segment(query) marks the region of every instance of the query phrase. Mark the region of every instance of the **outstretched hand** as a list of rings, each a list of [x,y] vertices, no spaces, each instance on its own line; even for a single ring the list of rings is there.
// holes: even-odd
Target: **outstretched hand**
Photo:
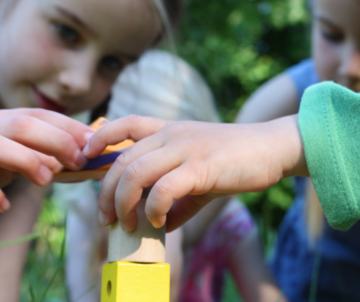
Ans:
[[[81,168],[87,162],[81,151],[87,142],[88,137],[93,133],[92,129],[85,125],[70,118],[57,113],[40,109],[10,109],[8,110],[0,110],[0,144],[2,148],[0,155],[0,188],[8,184],[19,174],[26,177],[37,185],[46,185],[51,181],[53,174],[61,170],[64,166],[70,169],[76,170]],[[0,213],[6,210],[11,206],[2,191],[0,191]]]
[[[99,204],[101,212],[99,217],[101,222],[106,225],[114,222],[117,216],[123,228],[129,232],[137,226],[136,209],[144,188],[152,186],[147,199],[145,211],[150,222],[156,227],[162,227],[167,219],[167,230],[170,231],[178,227],[194,215],[208,202],[219,195],[263,190],[278,182],[281,178],[291,175],[308,175],[302,146],[302,142],[297,123],[297,116],[292,116],[266,123],[258,124],[215,124],[189,121],[179,122],[169,122],[147,117],[130,116],[115,121],[107,125],[92,136],[84,150],[85,157],[92,158],[100,154],[106,146],[115,144],[125,139],[132,139],[138,142],[119,156],[105,177],[101,190]]]

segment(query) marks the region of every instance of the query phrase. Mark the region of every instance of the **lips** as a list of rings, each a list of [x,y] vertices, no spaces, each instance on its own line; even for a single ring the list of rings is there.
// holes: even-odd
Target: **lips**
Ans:
[[[56,101],[46,96],[40,92],[40,91],[35,88],[34,87],[35,100],[37,104],[37,106],[44,109],[53,111],[61,113],[64,113],[67,109],[67,107],[60,104]]]

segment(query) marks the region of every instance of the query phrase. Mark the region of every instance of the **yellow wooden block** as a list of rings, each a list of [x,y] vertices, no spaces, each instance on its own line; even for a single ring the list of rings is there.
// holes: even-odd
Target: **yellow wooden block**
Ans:
[[[170,296],[170,265],[165,263],[145,264],[119,261],[103,265],[102,277],[101,302],[169,302]]]

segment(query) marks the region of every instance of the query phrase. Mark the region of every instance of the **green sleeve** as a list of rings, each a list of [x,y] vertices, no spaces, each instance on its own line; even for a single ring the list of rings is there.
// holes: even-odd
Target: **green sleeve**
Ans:
[[[338,229],[347,230],[360,218],[360,95],[332,82],[325,82],[308,88],[305,92],[301,104],[299,115],[299,125],[304,145],[306,159],[310,174],[326,217],[331,226]]]

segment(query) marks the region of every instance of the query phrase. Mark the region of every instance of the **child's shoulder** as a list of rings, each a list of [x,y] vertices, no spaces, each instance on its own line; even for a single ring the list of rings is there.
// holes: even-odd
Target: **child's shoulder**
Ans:
[[[317,73],[313,59],[309,58],[302,61],[286,70],[286,73],[295,85],[299,103],[303,94],[307,88],[315,84],[319,83],[319,77]]]

